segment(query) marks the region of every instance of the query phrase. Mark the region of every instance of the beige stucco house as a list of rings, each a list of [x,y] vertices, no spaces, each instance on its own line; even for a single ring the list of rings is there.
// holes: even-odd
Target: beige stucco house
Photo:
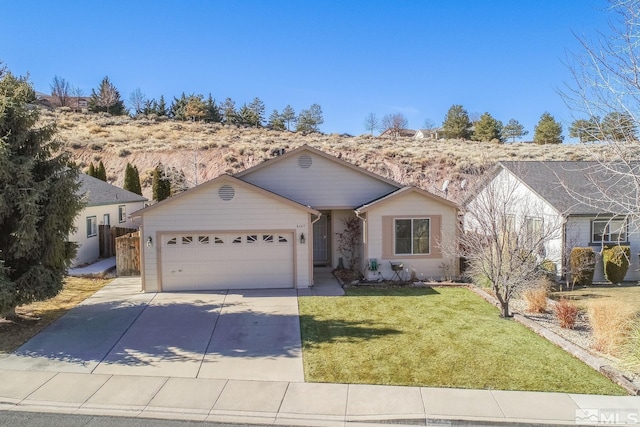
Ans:
[[[141,225],[143,289],[150,292],[162,291],[265,288],[306,288],[313,285],[314,266],[337,266],[341,255],[338,250],[337,233],[344,231],[344,218],[357,217],[361,223],[362,241],[359,246],[361,271],[366,272],[371,259],[375,259],[382,277],[391,278],[392,274],[390,261],[403,263],[407,276],[412,273],[419,278],[438,278],[444,275],[442,265],[450,265],[456,275],[458,270],[457,261],[443,253],[440,247],[442,239],[454,239],[458,209],[452,202],[417,188],[405,186],[306,145],[234,175],[223,175],[164,201],[136,212],[132,216]]]

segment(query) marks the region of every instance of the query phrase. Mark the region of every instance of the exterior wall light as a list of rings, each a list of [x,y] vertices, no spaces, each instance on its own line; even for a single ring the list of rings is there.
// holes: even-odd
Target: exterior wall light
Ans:
[[[153,245],[153,240],[151,236],[149,236],[146,241],[146,246],[148,247],[152,247]]]
[[[301,233],[300,238],[300,243],[303,244],[305,243],[305,237],[304,233]]]

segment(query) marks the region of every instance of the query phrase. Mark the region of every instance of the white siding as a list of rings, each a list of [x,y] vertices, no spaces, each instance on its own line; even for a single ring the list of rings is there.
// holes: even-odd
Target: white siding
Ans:
[[[592,245],[591,228],[591,223],[596,217],[570,217],[567,223],[566,233],[567,259],[569,258],[572,247],[592,247],[596,253],[596,265],[594,277],[594,282],[605,282],[601,251],[601,245]],[[640,280],[639,264],[640,244],[640,235],[632,230],[639,229],[633,223],[629,228],[629,240],[631,251],[630,267],[626,275],[625,280]]]
[[[344,165],[310,152],[302,151],[299,154],[280,160],[272,165],[268,165],[242,176],[243,180],[251,183],[308,206],[318,209],[345,208],[355,208],[393,191],[398,188],[382,181]],[[310,167],[304,168],[299,165],[299,158],[306,155],[311,157],[312,162]]]
[[[222,182],[191,190],[173,203],[169,203],[143,214],[143,242],[150,237],[154,240],[153,247],[144,247],[144,285],[147,292],[155,292],[160,290],[160,282],[158,278],[158,252],[161,247],[157,244],[163,232],[190,231],[237,231],[242,232],[276,230],[293,232],[295,249],[294,269],[296,278],[295,285],[298,289],[310,286],[309,267],[310,263],[309,240],[304,244],[300,243],[300,234],[309,235],[308,225],[311,216],[303,210],[258,191],[237,184]],[[219,198],[218,189],[225,184],[231,185],[235,191],[235,196],[230,201],[224,201]]]
[[[97,234],[92,237],[87,237],[87,230],[86,221],[87,217],[96,216],[97,227],[103,223],[104,214],[109,214],[111,227],[134,228],[138,229],[138,224],[132,222],[128,215],[144,207],[144,202],[135,202],[133,203],[125,203],[127,216],[125,223],[119,223],[119,206],[124,204],[117,204],[87,207],[76,217],[74,225],[76,230],[69,237],[69,241],[77,243],[79,245],[76,257],[72,262],[73,267],[95,261],[99,256],[99,238]]]
[[[364,269],[369,258],[377,258],[383,278],[390,279],[392,275],[390,260],[383,257],[383,217],[387,216],[411,218],[413,216],[441,216],[441,237],[444,242],[451,242],[455,237],[457,222],[457,214],[455,209],[436,200],[428,198],[416,193],[411,193],[398,196],[387,202],[381,203],[379,207],[374,206],[366,213],[367,223],[366,227],[367,243],[366,259],[362,260]],[[458,275],[459,270],[457,257],[443,253],[441,257],[422,259],[409,255],[401,259],[393,259],[394,262],[402,261],[405,267],[405,275],[409,278],[412,270],[415,270],[416,278],[425,280],[432,279],[440,279],[444,274],[442,265],[447,264],[453,267],[453,275]],[[432,230],[430,243],[433,251],[439,243],[434,237],[436,230]],[[389,238],[388,232],[385,237]]]

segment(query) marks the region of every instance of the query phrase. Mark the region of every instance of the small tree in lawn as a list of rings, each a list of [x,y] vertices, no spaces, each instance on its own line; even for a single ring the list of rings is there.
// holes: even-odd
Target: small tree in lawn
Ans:
[[[361,238],[361,233],[360,220],[355,217],[343,218],[344,231],[337,233],[338,251],[344,259],[349,270],[352,271],[354,278],[358,276],[358,265],[360,260],[359,253]]]
[[[555,216],[546,214],[544,206],[527,199],[519,190],[516,180],[510,179],[504,173],[498,175],[478,191],[476,197],[465,207],[464,220],[459,233],[459,255],[467,260],[469,274],[476,282],[489,284],[501,306],[501,317],[510,317],[509,305],[512,297],[528,287],[534,285],[537,279],[545,274],[541,266],[544,260],[560,254],[547,254],[548,242],[559,237],[562,226],[561,221]]]

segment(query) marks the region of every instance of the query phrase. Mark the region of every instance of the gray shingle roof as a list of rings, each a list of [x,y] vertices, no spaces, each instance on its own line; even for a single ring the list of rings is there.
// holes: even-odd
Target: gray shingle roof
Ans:
[[[630,166],[638,177],[640,175],[640,163],[633,163],[629,166],[620,164],[611,164],[606,167],[597,162],[575,161],[527,161],[511,162],[500,162],[501,166],[508,170],[561,213],[571,215],[620,214],[628,213],[624,207],[639,193],[633,178],[614,171],[628,171]],[[620,204],[611,201],[616,199]]]
[[[147,201],[148,199],[129,191],[110,184],[101,180],[85,174],[79,174],[80,188],[78,193],[84,194],[87,199],[87,206],[96,206],[114,204],[118,204],[134,202]]]

